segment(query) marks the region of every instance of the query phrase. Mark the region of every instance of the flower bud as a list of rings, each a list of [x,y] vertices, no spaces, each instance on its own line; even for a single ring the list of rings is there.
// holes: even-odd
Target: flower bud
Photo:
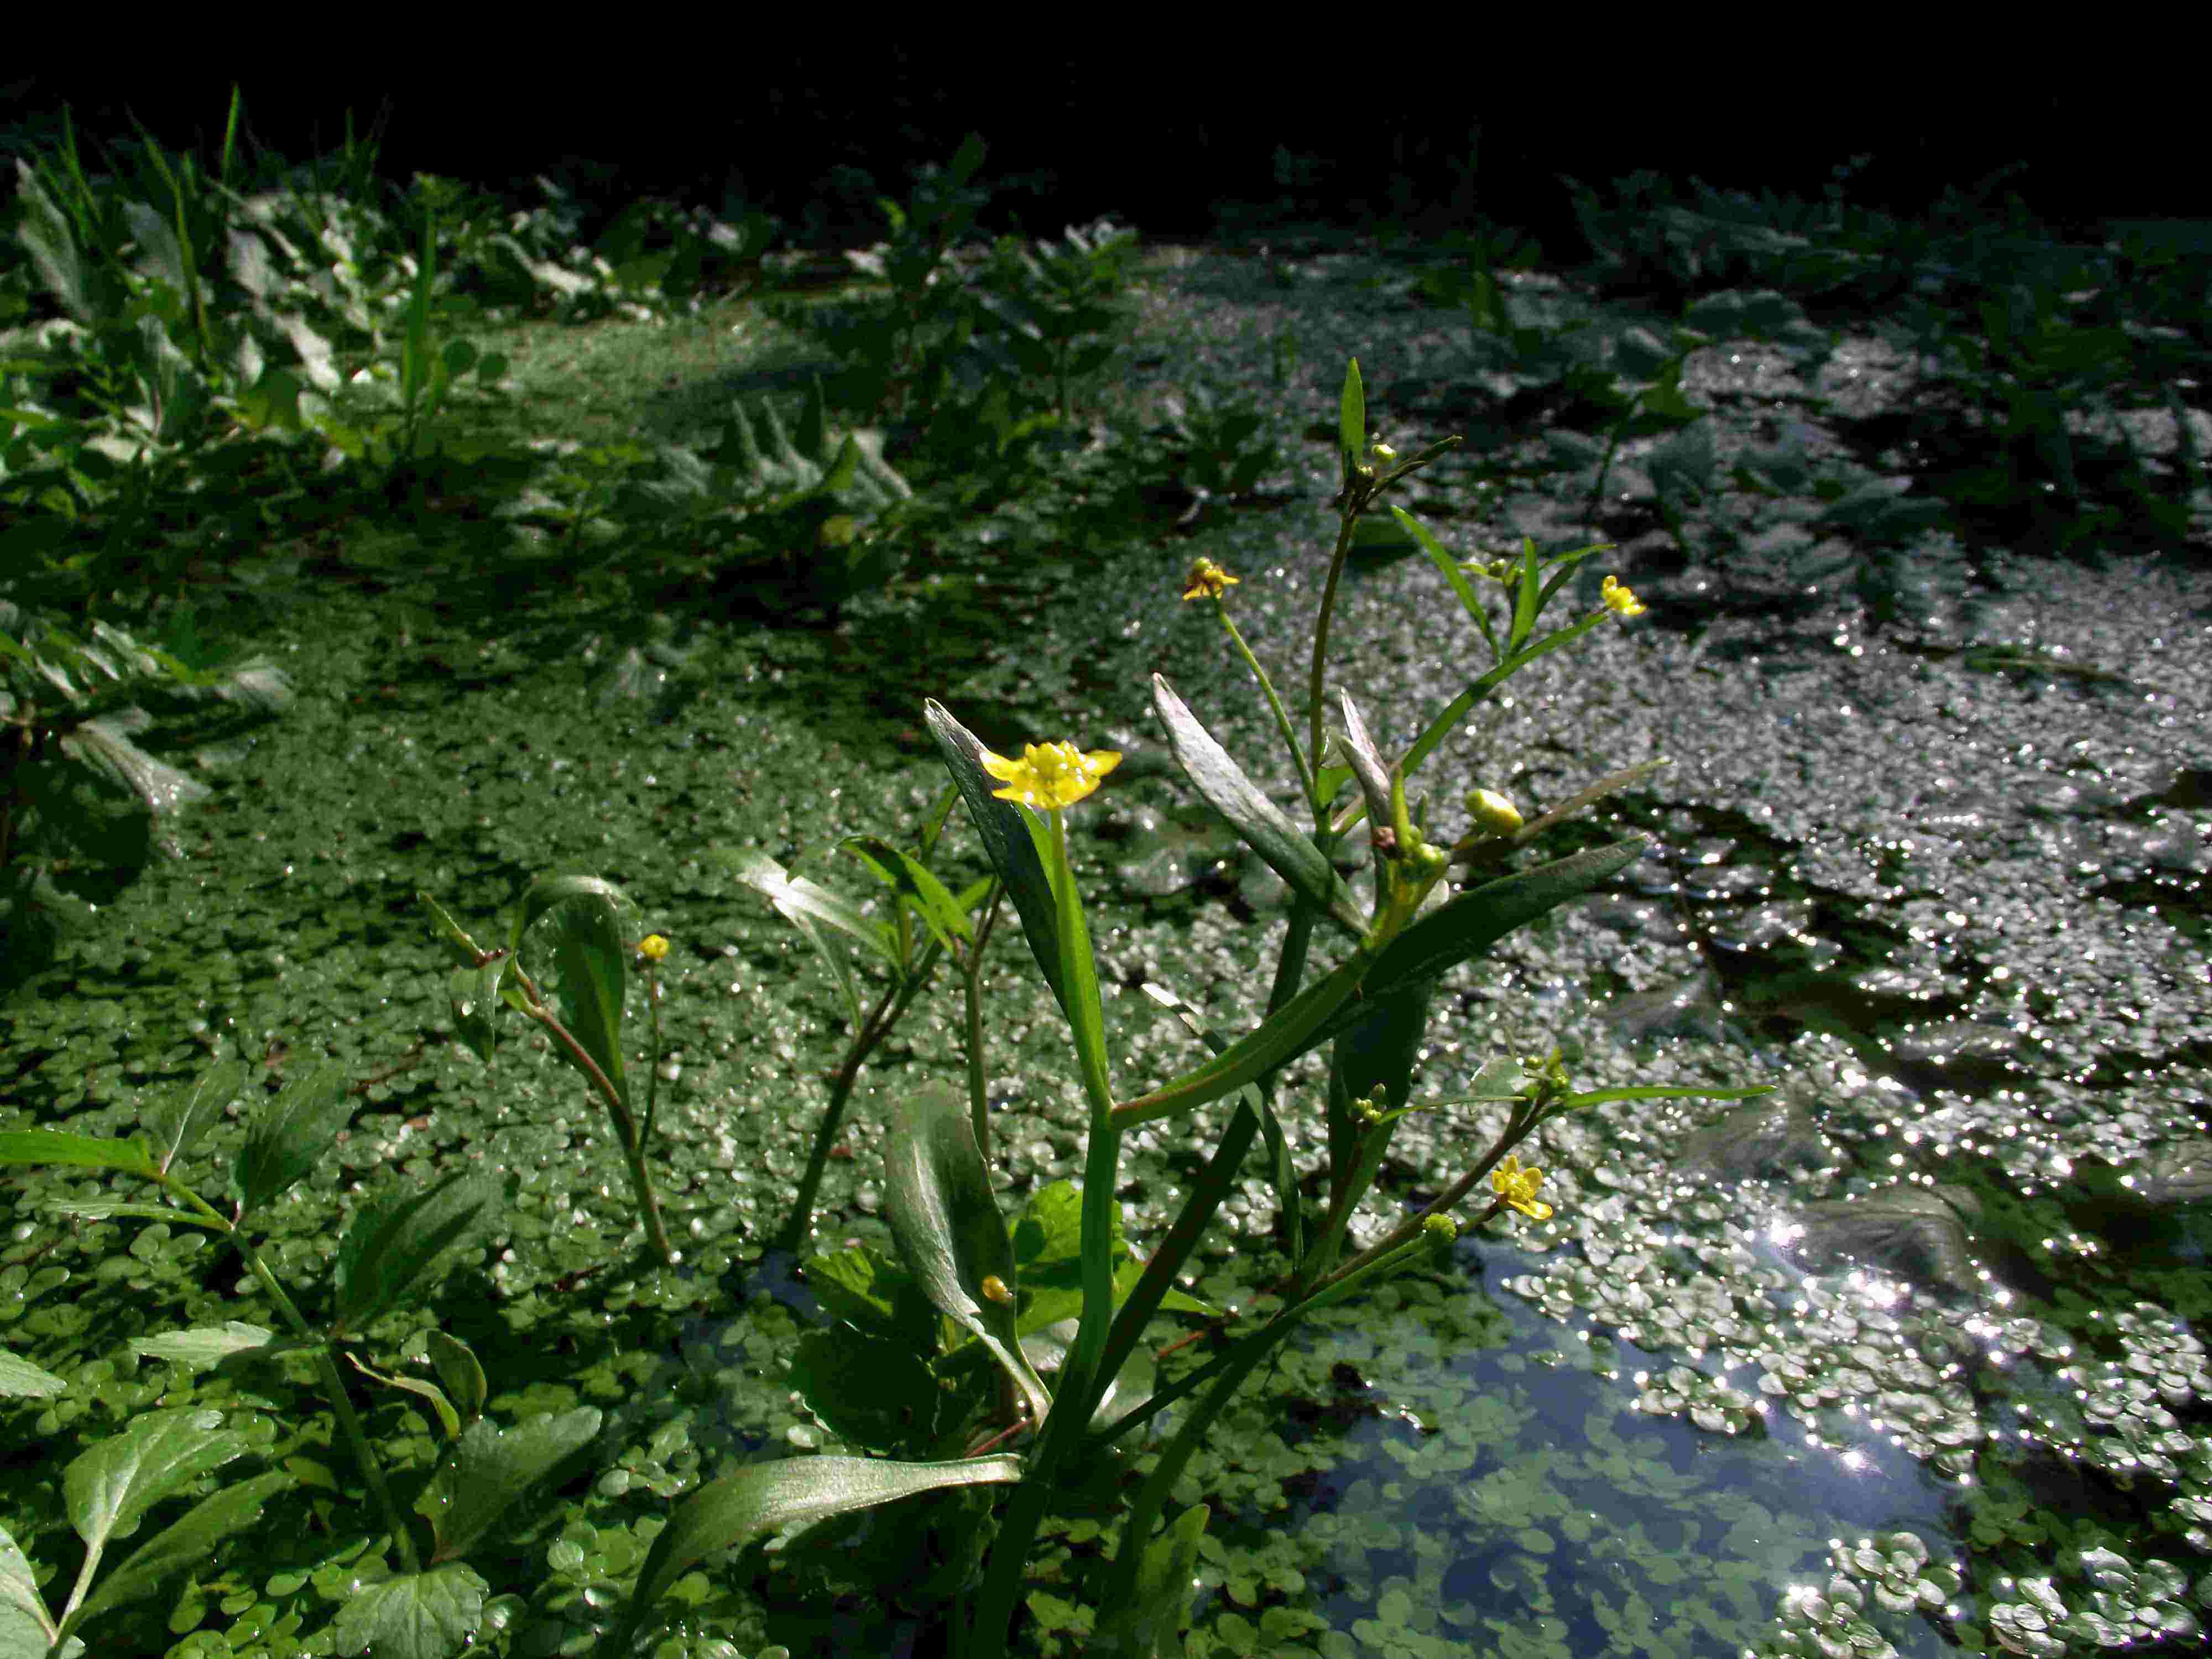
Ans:
[[[1013,1299],[1012,1292],[1002,1279],[996,1275],[985,1275],[980,1288],[985,1298],[1000,1304],[1010,1304]]]
[[[1428,1216],[1422,1222],[1423,1232],[1430,1237],[1443,1243],[1449,1243],[1457,1237],[1459,1230],[1456,1222],[1450,1217],[1440,1213]]]
[[[1492,836],[1511,835],[1523,826],[1522,817],[1510,799],[1492,791],[1479,787],[1469,792],[1464,799],[1464,804],[1477,828]]]

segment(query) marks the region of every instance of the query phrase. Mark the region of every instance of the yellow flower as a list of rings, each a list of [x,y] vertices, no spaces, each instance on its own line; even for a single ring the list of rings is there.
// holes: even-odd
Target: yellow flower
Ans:
[[[1632,592],[1620,584],[1615,577],[1609,574],[1604,578],[1601,591],[1601,599],[1617,615],[1625,618],[1644,614],[1646,608],[1636,598]]]
[[[652,961],[658,962],[665,958],[670,948],[669,941],[663,936],[655,933],[647,936],[639,943],[636,947],[639,952]]]
[[[1542,1179],[1540,1167],[1521,1167],[1516,1156],[1509,1154],[1490,1176],[1492,1188],[1504,1202],[1530,1218],[1540,1221],[1548,1219],[1553,1212],[1553,1207],[1535,1197]]]
[[[1119,751],[1079,751],[1073,744],[1025,744],[1024,758],[1017,762],[987,751],[981,759],[986,771],[1009,787],[994,792],[994,798],[1015,801],[1036,809],[1059,809],[1076,804],[1093,792],[1101,778],[1120,763]]]
[[[1192,566],[1186,580],[1186,589],[1182,597],[1185,601],[1202,597],[1220,599],[1228,585],[1237,585],[1241,581],[1209,558],[1200,556]]]

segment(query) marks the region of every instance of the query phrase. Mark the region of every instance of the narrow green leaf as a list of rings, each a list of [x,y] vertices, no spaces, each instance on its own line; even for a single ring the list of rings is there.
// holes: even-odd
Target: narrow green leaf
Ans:
[[[432,914],[433,931],[447,942],[464,966],[474,968],[483,953],[441,904],[428,893],[417,890],[416,896],[418,902],[428,908]]]
[[[1569,1096],[1558,1103],[1546,1115],[1614,1101],[1680,1098],[1731,1099],[1747,1098],[1773,1092],[1777,1085],[1766,1085],[1734,1088],[1652,1086],[1611,1088]]]
[[[1051,1399],[1019,1348],[1016,1316],[1017,1259],[991,1190],[989,1171],[978,1148],[964,1098],[942,1081],[933,1080],[902,1096],[894,1107],[886,1157],[884,1210],[900,1258],[924,1294],[939,1310],[981,1339],[1023,1392],[1034,1424],[1044,1423]],[[985,1295],[986,1278],[996,1278],[1010,1294],[1004,1301]]]
[[[293,1079],[276,1097],[263,1098],[250,1117],[244,1145],[231,1171],[231,1190],[245,1213],[258,1210],[302,1178],[350,1118],[353,1109],[343,1070],[335,1064],[325,1064]]]
[[[210,1066],[181,1099],[173,1093],[142,1110],[141,1123],[157,1167],[165,1172],[195,1145],[206,1128],[220,1115],[224,1107],[245,1091],[246,1074],[243,1065],[234,1058]]]
[[[1197,791],[1284,880],[1357,939],[1366,932],[1355,897],[1326,855],[1262,793],[1193,714],[1163,676],[1153,675],[1154,703],[1168,729],[1175,756]]]
[[[59,1200],[41,1198],[37,1206],[46,1213],[91,1219],[135,1218],[161,1222],[173,1226],[189,1226],[226,1237],[231,1230],[227,1221],[172,1206],[116,1200]]]
[[[930,933],[948,954],[953,953],[952,938],[969,939],[972,935],[965,910],[935,875],[916,859],[878,836],[849,837],[842,846],[863,861],[882,880],[912,905]]]
[[[477,967],[456,968],[447,975],[448,1001],[460,1039],[487,1065],[492,1060],[498,1031],[493,1016],[502,1000],[504,978],[514,959],[507,955]]]
[[[222,1413],[211,1408],[181,1407],[143,1413],[132,1419],[120,1432],[98,1443],[68,1465],[64,1473],[64,1499],[73,1525],[89,1548],[100,1549],[113,1539],[128,1536],[147,1508],[186,1486],[201,1475],[245,1454],[249,1445],[244,1435],[225,1428]]]
[[[931,1492],[981,1484],[1009,1484],[1021,1480],[1022,1460],[1009,1455],[933,1463],[911,1463],[847,1456],[817,1456],[752,1465],[703,1486],[679,1505],[653,1544],[618,1629],[599,1649],[604,1659],[627,1658],[647,1613],[697,1561],[758,1535]]]
[[[543,1416],[503,1430],[488,1419],[479,1419],[463,1433],[452,1460],[443,1466],[417,1506],[430,1520],[438,1541],[434,1559],[447,1560],[465,1553],[513,1503],[592,1440],[599,1430],[603,1416],[598,1407],[584,1407],[556,1415]]]
[[[461,1171],[424,1190],[388,1189],[354,1215],[341,1240],[333,1274],[333,1293],[337,1318],[332,1335],[362,1333],[380,1315],[413,1296],[419,1281],[439,1256],[492,1218],[501,1198],[500,1183],[487,1171]]]
[[[1467,613],[1480,627],[1494,658],[1499,655],[1498,643],[1485,609],[1461,564],[1447,551],[1431,532],[1403,508],[1391,503],[1389,510],[1439,570]]]
[[[57,1164],[112,1170],[149,1177],[156,1173],[156,1167],[144,1146],[136,1139],[118,1139],[45,1130],[0,1131],[0,1164]]]
[[[835,948],[815,924],[818,916],[865,940],[896,967],[897,956],[885,925],[870,922],[846,902],[804,878],[789,876],[780,865],[753,849],[715,849],[709,855],[735,869],[740,878],[769,897],[776,910],[812,945],[844,994],[850,1016],[850,1030],[859,1031],[865,1019],[859,985],[843,951]],[[850,927],[827,913],[839,905],[850,911]]]
[[[173,1524],[140,1547],[117,1569],[107,1574],[64,1626],[65,1633],[72,1632],[108,1609],[148,1595],[176,1574],[208,1562],[220,1541],[253,1525],[267,1499],[294,1483],[290,1474],[273,1469],[227,1487],[200,1503]]]
[[[712,855],[732,869],[744,883],[762,893],[787,920],[804,927],[804,918],[823,922],[871,948],[895,968],[897,964],[896,951],[886,924],[867,918],[854,903],[803,877],[793,876],[766,854],[749,849],[714,849]]]
[[[1367,447],[1364,387],[1356,357],[1350,360],[1340,397],[1340,439],[1346,479],[1359,463]]]
[[[1065,1012],[1069,1006],[1061,981],[1057,902],[1033,834],[1036,815],[1015,803],[994,798],[1000,785],[981,764],[987,747],[933,699],[925,701],[926,719],[988,855],[1021,921],[1025,939],[1042,975]]]
[[[374,1655],[375,1659],[446,1659],[467,1652],[483,1635],[485,1601],[489,1593],[489,1583],[464,1562],[446,1562],[421,1573],[396,1575],[354,1589],[331,1626],[338,1653]]]

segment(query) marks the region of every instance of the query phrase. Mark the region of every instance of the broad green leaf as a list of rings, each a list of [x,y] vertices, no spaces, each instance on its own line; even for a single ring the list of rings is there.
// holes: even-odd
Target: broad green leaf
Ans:
[[[218,1542],[253,1525],[269,1498],[294,1483],[290,1474],[273,1469],[226,1488],[200,1503],[173,1524],[135,1550],[119,1566],[106,1575],[64,1627],[72,1632],[104,1612],[154,1592],[167,1578],[208,1562]]]
[[[972,934],[964,908],[945,887],[940,880],[916,859],[876,836],[854,836],[842,843],[905,901],[910,902],[931,933],[949,955],[953,952],[952,936],[968,939]]]
[[[490,1586],[464,1562],[447,1562],[419,1573],[394,1576],[353,1590],[331,1625],[337,1651],[342,1654],[373,1653],[374,1659],[447,1659],[467,1651],[483,1634],[483,1605]]]
[[[179,1407],[140,1413],[118,1433],[100,1442],[68,1465],[64,1474],[64,1497],[72,1523],[89,1549],[100,1550],[113,1539],[128,1536],[146,1509],[185,1487],[203,1474],[247,1452],[246,1437],[223,1426],[223,1413],[212,1408]]]
[[[575,875],[549,875],[538,878],[523,894],[513,919],[509,945],[510,952],[518,949],[525,934],[550,910],[571,900],[598,900],[618,911],[629,908],[629,902],[619,888],[600,878]]]
[[[939,1317],[904,1267],[872,1247],[865,1245],[809,1257],[805,1265],[805,1280],[828,1315],[868,1334],[888,1338],[923,1352],[933,1352],[939,1338]]]
[[[1051,1399],[1019,1348],[1016,1317],[1017,1261],[991,1190],[989,1171],[977,1147],[965,1100],[946,1084],[934,1079],[902,1096],[894,1107],[887,1152],[884,1212],[901,1259],[932,1304],[982,1340],[1023,1392],[1034,1424],[1043,1424]],[[984,1280],[994,1276],[1011,1295],[1004,1302],[984,1295]]]
[[[614,901],[596,896],[561,905],[553,918],[553,950],[560,1018],[578,1044],[599,1067],[620,1100],[629,1102],[629,1090],[621,1037],[629,948],[623,938]],[[575,1064],[574,1056],[556,1044],[556,1049]]]
[[[325,1064],[293,1079],[275,1097],[263,1097],[249,1118],[245,1143],[231,1170],[231,1191],[241,1204],[241,1215],[258,1209],[304,1176],[350,1118],[353,1108],[343,1068],[334,1064]]]
[[[271,1330],[233,1320],[219,1327],[197,1328],[133,1340],[130,1346],[134,1352],[198,1370],[215,1365],[233,1356],[267,1348],[275,1339]]]
[[[1199,1552],[1211,1510],[1202,1504],[1183,1511],[1155,1538],[1146,1542],[1128,1603],[1103,1613],[1088,1650],[1103,1659],[1182,1659],[1186,1650],[1182,1627],[1187,1622],[1196,1582]],[[1136,1541],[1124,1538],[1122,1548],[1138,1547]]]
[[[599,1650],[608,1659],[629,1654],[646,1613],[699,1560],[757,1535],[934,1491],[981,1484],[1011,1484],[1022,1479],[1022,1460],[1005,1455],[942,1462],[913,1463],[846,1456],[815,1456],[753,1465],[705,1486],[679,1505],[653,1543],[617,1631]]]
[[[468,1345],[444,1332],[434,1329],[427,1334],[425,1342],[428,1355],[453,1403],[464,1426],[480,1418],[489,1398],[488,1381],[480,1363]]]
[[[17,1355],[0,1349],[0,1398],[51,1398],[67,1392],[68,1385],[64,1381]],[[4,1587],[0,1585],[0,1599],[4,1599]]]
[[[0,1659],[45,1659],[57,1632],[38,1590],[32,1565],[4,1527],[0,1527]]]
[[[145,1146],[139,1140],[86,1136],[51,1130],[0,1131],[0,1164],[58,1164],[112,1170],[151,1177],[157,1170]]]
[[[1000,785],[981,764],[987,747],[934,700],[925,701],[926,719],[988,855],[1023,924],[1024,934],[1038,966],[1065,1012],[1069,1004],[1062,985],[1056,898],[1033,836],[1034,814],[1016,803],[994,798]]]
[[[1355,897],[1328,858],[1256,786],[1191,713],[1163,676],[1153,675],[1154,703],[1168,729],[1175,756],[1197,791],[1284,880],[1357,939],[1366,932]]]
[[[896,1454],[902,1447],[927,1450],[933,1436],[940,1390],[934,1375],[912,1346],[841,1325],[801,1336],[790,1364],[790,1383],[804,1398],[810,1411],[842,1439],[872,1452]]]
[[[419,1280],[440,1255],[491,1218],[501,1198],[500,1183],[486,1171],[460,1172],[425,1190],[389,1189],[354,1215],[340,1243],[332,1279],[337,1319],[332,1334],[359,1334],[384,1312],[410,1297]]]
[[[243,1065],[234,1058],[210,1067],[182,1097],[173,1094],[142,1110],[141,1125],[157,1166],[165,1171],[186,1153],[231,1101],[245,1091],[246,1074]]]
[[[543,1416],[503,1430],[488,1419],[478,1419],[462,1434],[452,1460],[443,1465],[416,1506],[429,1520],[438,1541],[434,1559],[443,1561],[465,1554],[515,1500],[591,1441],[599,1430],[603,1416],[598,1407],[584,1407],[556,1415]]]

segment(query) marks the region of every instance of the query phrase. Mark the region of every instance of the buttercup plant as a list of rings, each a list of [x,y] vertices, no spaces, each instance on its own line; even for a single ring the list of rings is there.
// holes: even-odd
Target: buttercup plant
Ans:
[[[1291,888],[1295,901],[1263,1022],[1236,1042],[1224,1041],[1169,989],[1144,988],[1207,1042],[1212,1060],[1136,1098],[1115,1098],[1092,951],[1067,845],[1066,817],[1108,780],[1121,757],[1066,740],[1028,744],[1018,758],[993,753],[934,700],[925,705],[928,725],[1069,1030],[1090,1118],[1082,1184],[1046,1188],[1011,1228],[998,1210],[977,1126],[950,1091],[933,1085],[894,1105],[884,1202],[898,1261],[858,1250],[809,1263],[832,1309],[859,1331],[919,1347],[911,1398],[897,1408],[878,1359],[872,1415],[843,1410],[819,1364],[802,1392],[842,1432],[894,1457],[825,1456],[743,1468],[689,1498],[657,1540],[605,1656],[628,1653],[650,1607],[696,1560],[756,1534],[960,1485],[1013,1483],[977,1583],[954,1589],[955,1650],[974,1659],[1003,1655],[1031,1546],[1048,1504],[1131,1431],[1186,1395],[1205,1389],[1143,1481],[1099,1585],[1091,1653],[1146,1655],[1177,1650],[1206,1509],[1158,1524],[1172,1486],[1238,1387],[1306,1316],[1448,1248],[1458,1228],[1449,1212],[1489,1174],[1493,1196],[1484,1222],[1506,1209],[1546,1219],[1539,1167],[1522,1165],[1512,1150],[1550,1117],[1609,1101],[1759,1096],[1771,1086],[1571,1089],[1565,1043],[1543,1060],[1490,1061],[1466,1102],[1506,1109],[1505,1127],[1462,1176],[1403,1223],[1340,1265],[1349,1220],[1374,1183],[1393,1125],[1412,1108],[1409,1079],[1435,989],[1446,971],[1633,863],[1645,846],[1640,836],[1467,887],[1430,907],[1455,863],[1482,866],[1662,762],[1617,772],[1531,824],[1491,791],[1470,795],[1471,827],[1447,847],[1407,805],[1405,780],[1471,709],[1529,662],[1644,607],[1613,578],[1589,616],[1538,636],[1544,607],[1593,547],[1540,559],[1534,548],[1488,572],[1504,584],[1510,613],[1502,641],[1460,565],[1402,508],[1390,510],[1436,565],[1489,643],[1494,662],[1388,764],[1346,692],[1328,763],[1322,733],[1330,613],[1358,520],[1395,484],[1448,451],[1452,438],[1405,460],[1368,440],[1362,381],[1354,360],[1340,397],[1341,520],[1314,632],[1304,744],[1271,679],[1242,637],[1225,601],[1237,576],[1201,558],[1182,585],[1183,599],[1208,601],[1258,684],[1295,768],[1312,830],[1299,831],[1157,675],[1153,696],[1179,763],[1200,793]],[[1155,1390],[1143,1334],[1164,1305],[1204,1310],[1173,1289],[1253,1145],[1264,1133],[1291,1260],[1286,1308],[1195,1372]],[[1117,1192],[1122,1133],[1227,1097],[1237,1106],[1169,1234],[1139,1269],[1120,1237]],[[1273,1092],[1285,1066],[1334,1038],[1326,1106],[1328,1202],[1313,1228]],[[962,1458],[913,1425],[937,1421],[942,1386],[980,1364],[999,1370],[1001,1427]],[[1331,859],[1361,817],[1370,820],[1375,884],[1364,911]],[[1301,989],[1315,926],[1324,921],[1351,941],[1341,963]],[[1030,1435],[1022,1455],[997,1449]]]

